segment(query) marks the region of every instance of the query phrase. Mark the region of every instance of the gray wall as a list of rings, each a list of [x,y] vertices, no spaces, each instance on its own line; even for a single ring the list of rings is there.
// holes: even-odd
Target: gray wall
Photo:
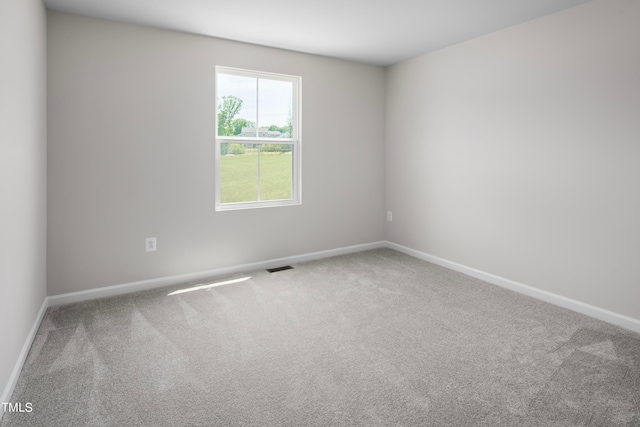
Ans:
[[[2,337],[0,347],[0,393],[4,393],[19,355],[45,298],[46,254],[46,49],[45,12],[40,0],[0,1],[0,324],[2,328]]]
[[[394,221],[387,224],[387,239],[423,252],[612,311],[640,320],[640,24],[640,2],[627,0],[599,0],[488,35],[395,65],[387,71],[386,207],[394,211]]]
[[[49,118],[48,295],[52,295],[229,266],[378,241],[384,239],[384,68],[376,67],[211,38],[116,23],[48,11]],[[214,121],[215,115],[214,68],[219,65],[302,75],[303,119],[303,204],[299,206],[220,212],[214,212]],[[158,252],[144,252],[144,237],[158,237]]]

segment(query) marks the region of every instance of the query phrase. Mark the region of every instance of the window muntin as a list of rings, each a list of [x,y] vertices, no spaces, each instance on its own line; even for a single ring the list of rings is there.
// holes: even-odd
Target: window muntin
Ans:
[[[224,210],[301,204],[300,169],[300,77],[221,67],[216,67],[216,96],[217,100],[216,121],[216,210]]]

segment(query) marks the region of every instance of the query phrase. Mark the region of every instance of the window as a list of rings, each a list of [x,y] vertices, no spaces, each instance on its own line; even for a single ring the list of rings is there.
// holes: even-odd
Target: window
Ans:
[[[216,210],[228,210],[301,204],[300,87],[301,77],[221,67],[216,67],[216,90],[217,104],[216,127]]]

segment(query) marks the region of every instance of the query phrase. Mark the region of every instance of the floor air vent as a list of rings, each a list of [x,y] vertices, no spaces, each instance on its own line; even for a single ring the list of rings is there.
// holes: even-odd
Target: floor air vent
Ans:
[[[272,268],[265,270],[268,271],[270,273],[272,273],[285,270],[293,269],[293,267],[289,265],[285,266],[284,266]]]

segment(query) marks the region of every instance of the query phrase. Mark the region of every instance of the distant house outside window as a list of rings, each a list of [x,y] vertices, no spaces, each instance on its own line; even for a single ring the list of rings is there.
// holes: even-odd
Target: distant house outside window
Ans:
[[[217,103],[216,126],[216,210],[227,210],[294,205],[301,204],[301,130],[300,119],[301,77],[225,67],[216,67],[216,97]]]

